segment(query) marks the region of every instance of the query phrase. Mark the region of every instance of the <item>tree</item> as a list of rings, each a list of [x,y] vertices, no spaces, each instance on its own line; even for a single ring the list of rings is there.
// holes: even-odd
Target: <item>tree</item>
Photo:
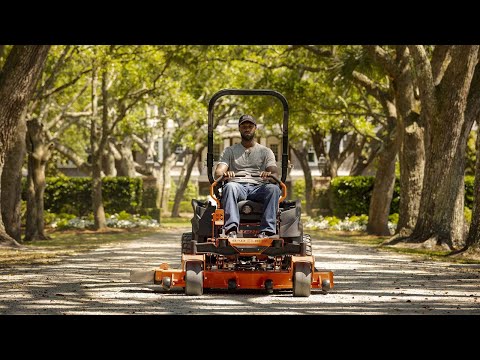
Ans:
[[[27,204],[25,242],[39,239],[44,240],[49,238],[44,231],[44,193],[46,185],[45,178],[45,167],[52,154],[53,142],[46,141],[46,135],[43,129],[43,124],[36,119],[27,120],[27,135],[26,139],[28,158],[27,195]]]
[[[26,46],[14,46],[10,52],[0,75],[0,176],[2,175],[5,162],[5,155],[11,146],[17,130],[18,124],[22,121],[27,106],[33,94],[37,82],[40,77],[50,46],[44,45]],[[18,246],[19,244],[11,237],[6,232],[3,220],[4,219],[0,218],[0,245],[7,246]]]
[[[41,239],[49,239],[44,230],[44,193],[46,185],[45,176],[47,163],[51,156],[54,143],[51,139],[50,130],[56,127],[55,135],[59,135],[73,123],[67,120],[62,121],[64,117],[72,116],[66,111],[71,110],[72,102],[85,91],[85,87],[67,101],[64,93],[71,92],[77,82],[87,71],[71,71],[71,77],[65,77],[66,69],[72,69],[72,57],[77,54],[78,47],[68,46],[56,46],[51,48],[45,64],[42,78],[28,107],[27,133],[24,137],[22,146],[18,146],[15,152],[20,155],[12,154],[14,158],[23,157],[26,148],[28,153],[27,198],[25,241]],[[10,192],[14,193],[17,189],[11,188]],[[20,174],[19,168],[16,173]]]
[[[7,152],[5,158],[5,162],[1,179],[1,210],[6,232],[9,235],[18,242],[21,242],[21,219],[22,215],[21,208],[22,169],[26,152],[25,149],[26,123],[21,119],[18,124],[16,133],[11,146]]]
[[[424,122],[420,112],[420,106],[414,92],[416,86],[411,64],[412,60],[407,46],[401,45],[391,49],[373,45],[363,46],[371,57],[391,79],[393,92],[397,115],[397,133],[399,144],[400,184],[400,200],[399,219],[396,231],[400,236],[410,235],[417,220],[423,181],[425,156],[424,141]]]
[[[128,119],[128,115],[134,107],[142,105],[147,96],[159,91],[161,84],[159,80],[163,77],[171,61],[171,55],[166,51],[162,51],[158,48],[110,46],[106,48],[99,47],[93,49],[92,64],[91,101],[92,105],[91,130],[90,135],[92,167],[92,199],[94,219],[94,228],[98,231],[106,228],[105,212],[103,206],[101,182],[102,174],[102,160],[105,153],[108,149],[109,140],[118,124],[124,119]],[[146,62],[139,62],[137,58],[149,53],[154,54],[144,58]],[[162,61],[162,65],[158,68],[158,61]],[[99,105],[101,105],[101,116],[99,112]]]
[[[398,138],[396,130],[397,124],[397,114],[393,92],[391,85],[385,89],[372,81],[363,74],[353,71],[353,79],[363,87],[367,93],[374,97],[382,106],[386,115],[386,120],[383,125],[381,121],[376,121],[382,125],[378,132],[377,138],[381,140],[382,146],[378,153],[378,162],[369,210],[369,215],[367,227],[368,234],[383,235],[391,235],[388,226],[388,217],[392,200],[395,181],[395,168],[396,158],[398,151]]]
[[[417,243],[427,242],[452,248],[464,245],[465,236],[464,205],[464,178],[466,142],[474,120],[464,115],[467,105],[467,99],[475,67],[478,61],[479,46],[447,46],[443,52],[438,51],[434,53],[430,62],[426,49],[422,46],[408,46],[414,59],[422,106],[422,114],[426,120],[425,139],[425,173],[420,203],[418,220],[411,236],[402,240]]]

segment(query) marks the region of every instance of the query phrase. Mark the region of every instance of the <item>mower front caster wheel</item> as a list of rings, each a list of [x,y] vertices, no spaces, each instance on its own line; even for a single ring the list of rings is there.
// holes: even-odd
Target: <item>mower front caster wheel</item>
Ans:
[[[310,263],[300,262],[295,264],[294,272],[293,277],[293,297],[309,297],[311,293],[312,268]]]
[[[185,288],[185,294],[187,295],[198,296],[203,294],[203,282],[204,274],[202,268],[202,263],[195,261],[190,261],[186,263]]]

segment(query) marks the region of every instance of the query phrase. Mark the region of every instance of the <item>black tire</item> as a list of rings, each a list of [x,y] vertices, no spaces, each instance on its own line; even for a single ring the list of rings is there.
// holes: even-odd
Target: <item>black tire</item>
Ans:
[[[187,233],[183,233],[182,235],[181,242],[181,253],[184,254],[191,254],[192,252],[192,246],[191,241],[193,237],[192,231]]]
[[[185,294],[193,296],[199,296],[203,294],[203,276],[202,263],[195,261],[188,261],[186,264],[185,287]]]
[[[310,256],[312,255],[312,251],[311,236],[309,234],[305,234],[304,236],[303,234],[303,241],[306,245],[306,256]]]
[[[331,284],[329,280],[326,279],[322,281],[322,291],[325,292],[325,293],[330,291],[331,289]]]
[[[300,262],[295,264],[294,272],[293,277],[293,297],[309,297],[311,293],[311,287],[312,271],[310,263]]]

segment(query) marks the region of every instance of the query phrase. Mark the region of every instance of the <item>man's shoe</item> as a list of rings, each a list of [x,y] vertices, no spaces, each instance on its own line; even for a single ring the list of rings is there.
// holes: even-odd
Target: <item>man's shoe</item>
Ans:
[[[236,231],[231,231],[227,234],[227,238],[237,238],[237,234]]]
[[[257,236],[257,238],[268,238],[272,235],[269,235],[265,232],[260,232]]]

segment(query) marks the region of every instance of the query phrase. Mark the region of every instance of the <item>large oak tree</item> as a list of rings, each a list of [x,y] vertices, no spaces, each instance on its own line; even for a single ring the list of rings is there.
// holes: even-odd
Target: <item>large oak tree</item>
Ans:
[[[26,108],[33,94],[37,82],[40,77],[50,46],[46,45],[32,45],[22,46],[18,45],[13,47],[9,54],[0,74],[0,178],[3,171],[5,160],[5,155],[11,146],[16,134],[19,123],[25,121],[24,116]],[[2,217],[0,217],[0,245],[7,246],[18,246],[19,244],[11,237],[6,232]]]
[[[464,199],[464,178],[466,142],[473,123],[472,118],[464,116],[472,79],[478,59],[479,46],[466,46],[462,45],[445,47],[445,51],[435,51],[430,61],[424,46],[408,46],[415,61],[415,66],[422,105],[422,115],[425,119],[425,171],[418,220],[411,236],[405,241],[420,243],[427,242],[452,248],[463,245],[465,238]]]

